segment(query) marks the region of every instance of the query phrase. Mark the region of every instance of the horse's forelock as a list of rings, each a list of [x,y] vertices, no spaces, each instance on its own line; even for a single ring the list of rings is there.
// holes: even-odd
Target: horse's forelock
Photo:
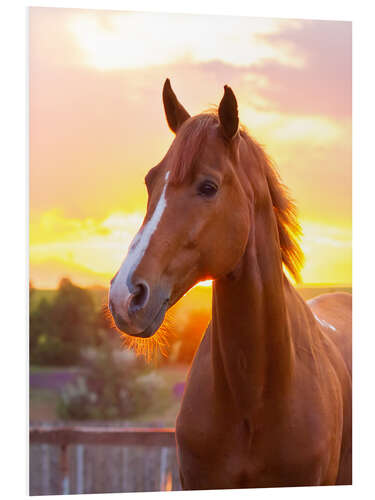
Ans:
[[[197,159],[201,156],[206,140],[209,129],[218,122],[218,117],[216,112],[208,112],[196,116],[189,119],[184,123],[176,136],[172,149],[172,167],[169,182],[173,184],[181,184],[192,172],[197,163]]]

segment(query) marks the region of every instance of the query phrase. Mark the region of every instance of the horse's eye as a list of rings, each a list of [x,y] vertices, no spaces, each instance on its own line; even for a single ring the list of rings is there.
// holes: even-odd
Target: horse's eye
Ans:
[[[198,187],[198,194],[205,197],[213,197],[216,193],[218,189],[218,187],[214,182],[205,180],[207,181],[202,182]]]

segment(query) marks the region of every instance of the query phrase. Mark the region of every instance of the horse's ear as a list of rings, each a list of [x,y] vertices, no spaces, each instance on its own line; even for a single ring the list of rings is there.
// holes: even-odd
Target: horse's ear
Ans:
[[[169,78],[167,78],[164,84],[163,91],[163,102],[167,121],[170,128],[175,134],[184,121],[188,119],[190,116],[189,114],[177,99],[175,94],[172,89]]]
[[[221,126],[224,134],[228,139],[232,139],[237,133],[239,124],[238,111],[237,101],[235,96],[232,90],[229,86],[225,85],[224,88],[224,95],[220,103],[218,112]]]

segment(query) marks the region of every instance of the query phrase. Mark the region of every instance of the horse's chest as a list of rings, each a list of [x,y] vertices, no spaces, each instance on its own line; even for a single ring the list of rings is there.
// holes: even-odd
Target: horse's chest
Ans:
[[[180,417],[176,430],[177,444],[181,476],[184,489],[201,489],[245,487],[245,478],[256,475],[257,463],[256,456],[250,459],[251,440],[252,436],[248,432],[241,430],[239,426],[228,422],[227,427],[219,425],[215,421],[198,426],[193,419],[192,423],[182,421]]]
[[[180,471],[184,489],[202,489],[244,487],[249,485],[249,478],[258,477],[263,463],[253,445],[253,429],[246,419],[236,419],[228,412],[218,412],[209,383],[198,391],[190,392],[188,387],[176,424],[176,434]]]
[[[198,428],[194,425],[181,427],[176,429],[181,482],[184,489],[212,489],[293,486],[300,485],[314,485],[321,484],[321,478],[323,473],[321,456],[316,456],[313,451],[309,454],[297,452],[289,446],[288,441],[284,435],[282,440],[278,433],[253,433],[245,421],[229,422],[226,428],[217,426],[212,422],[211,428],[205,427]]]
[[[329,450],[323,450],[323,462],[321,450],[314,450],[314,442],[319,442],[319,434],[314,436],[312,443],[308,433],[291,432],[291,427],[286,428],[279,422],[266,423],[266,419],[261,418],[257,425],[253,425],[251,419],[236,417],[224,408],[219,412],[215,411],[216,405],[208,385],[200,391],[191,392],[187,390],[176,425],[176,432],[179,462],[183,487],[187,489],[211,489],[272,486],[289,485],[292,478],[295,485],[320,484],[321,463],[325,462]]]

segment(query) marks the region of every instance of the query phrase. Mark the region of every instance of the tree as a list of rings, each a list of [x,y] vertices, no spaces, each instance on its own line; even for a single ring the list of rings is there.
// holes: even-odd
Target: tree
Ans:
[[[78,347],[92,343],[93,338],[93,332],[95,316],[95,308],[93,299],[89,291],[74,285],[68,278],[63,278],[60,282],[57,294],[53,304],[52,319],[59,338],[65,343],[72,343]]]
[[[51,333],[51,312],[52,308],[50,303],[44,298],[38,303],[38,305],[32,308],[30,306],[29,333],[30,363],[34,364],[45,364],[46,359],[42,352],[44,349],[43,344],[45,344],[48,337]]]
[[[93,345],[96,341],[97,333],[95,304],[89,291],[76,286],[68,279],[64,278],[60,283],[55,298],[50,303],[44,298],[30,310],[30,363],[52,365],[73,365],[80,361],[82,346]]]

